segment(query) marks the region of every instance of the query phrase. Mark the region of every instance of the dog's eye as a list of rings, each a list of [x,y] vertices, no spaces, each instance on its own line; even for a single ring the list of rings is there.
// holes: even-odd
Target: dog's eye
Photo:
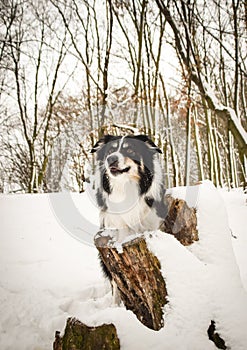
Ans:
[[[135,155],[135,151],[132,149],[128,148],[127,151],[128,154]]]
[[[115,148],[113,147],[112,147],[108,150],[108,154],[110,154],[114,152],[115,152]]]

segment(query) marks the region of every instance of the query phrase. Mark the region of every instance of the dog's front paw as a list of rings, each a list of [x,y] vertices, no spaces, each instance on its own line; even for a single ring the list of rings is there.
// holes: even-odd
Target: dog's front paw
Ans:
[[[94,238],[95,245],[98,247],[99,246],[105,246],[109,244],[112,244],[116,242],[118,238],[118,230],[116,229],[100,229],[102,230],[98,231]]]

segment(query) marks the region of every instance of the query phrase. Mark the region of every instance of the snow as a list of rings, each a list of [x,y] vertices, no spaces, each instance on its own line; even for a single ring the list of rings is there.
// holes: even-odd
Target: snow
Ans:
[[[237,116],[236,113],[233,108],[224,105],[219,102],[215,94],[215,93],[210,86],[204,79],[203,82],[203,86],[205,90],[206,95],[209,97],[215,109],[221,111],[227,111],[229,114],[230,119],[234,125],[236,129],[241,136],[241,137],[244,142],[246,146],[247,144],[247,133],[242,125],[240,120]]]
[[[246,196],[241,189],[229,191],[215,188],[209,181],[196,186],[175,188],[168,191],[174,196],[186,199],[189,205],[197,207],[199,241],[188,247],[184,247],[172,236],[158,231],[146,234],[148,246],[160,260],[163,274],[167,285],[168,301],[164,309],[165,327],[159,331],[153,331],[142,325],[131,311],[112,305],[110,286],[104,279],[100,269],[97,251],[93,244],[93,237],[98,229],[98,211],[88,194],[1,195],[0,200],[0,334],[0,350],[17,349],[22,350],[44,350],[51,349],[55,331],[64,329],[67,317],[74,316],[89,325],[97,325],[107,322],[116,324],[122,350],[149,349],[184,350],[215,349],[214,344],[208,339],[207,332],[211,320],[215,320],[217,330],[232,350],[246,349],[247,337],[245,330],[247,322],[247,259],[246,255],[247,239],[247,213]]]

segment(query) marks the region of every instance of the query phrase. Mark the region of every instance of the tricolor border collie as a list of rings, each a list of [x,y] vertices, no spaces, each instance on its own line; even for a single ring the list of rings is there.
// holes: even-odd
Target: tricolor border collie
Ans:
[[[100,225],[101,230],[110,230],[114,231],[116,241],[121,242],[129,235],[136,233],[141,233],[158,229],[166,215],[167,210],[164,204],[164,196],[165,192],[163,182],[162,170],[159,159],[159,154],[161,151],[147,135],[134,135],[120,136],[106,135],[96,143],[91,151],[92,153],[96,152],[96,197],[98,205],[100,209]]]

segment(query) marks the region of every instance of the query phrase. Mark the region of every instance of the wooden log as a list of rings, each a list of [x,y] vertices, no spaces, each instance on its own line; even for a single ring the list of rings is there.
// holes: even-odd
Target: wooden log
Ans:
[[[55,336],[55,340],[53,344],[53,350],[100,350],[104,349],[111,350],[120,350],[120,343],[117,334],[115,326],[112,324],[104,324],[100,326],[96,327],[89,327],[84,324],[78,320],[74,318],[68,318],[65,330],[63,337],[61,337],[59,332],[57,331]]]
[[[166,196],[165,201],[168,208],[168,213],[160,229],[165,232],[171,234],[175,236],[175,238],[179,240],[181,244],[187,246],[191,244],[195,241],[199,240],[198,234],[197,225],[196,209],[189,207],[185,201],[181,199],[174,198],[170,196]]]
[[[163,307],[167,301],[167,292],[165,283],[160,270],[161,266],[159,261],[148,249],[144,237],[139,237],[123,244],[121,253],[112,243],[110,236],[101,236],[100,234],[95,236],[95,244],[105,265],[113,280],[117,285],[123,302],[127,309],[132,310],[140,321],[146,326],[154,330],[158,330],[164,325],[163,314]]]

